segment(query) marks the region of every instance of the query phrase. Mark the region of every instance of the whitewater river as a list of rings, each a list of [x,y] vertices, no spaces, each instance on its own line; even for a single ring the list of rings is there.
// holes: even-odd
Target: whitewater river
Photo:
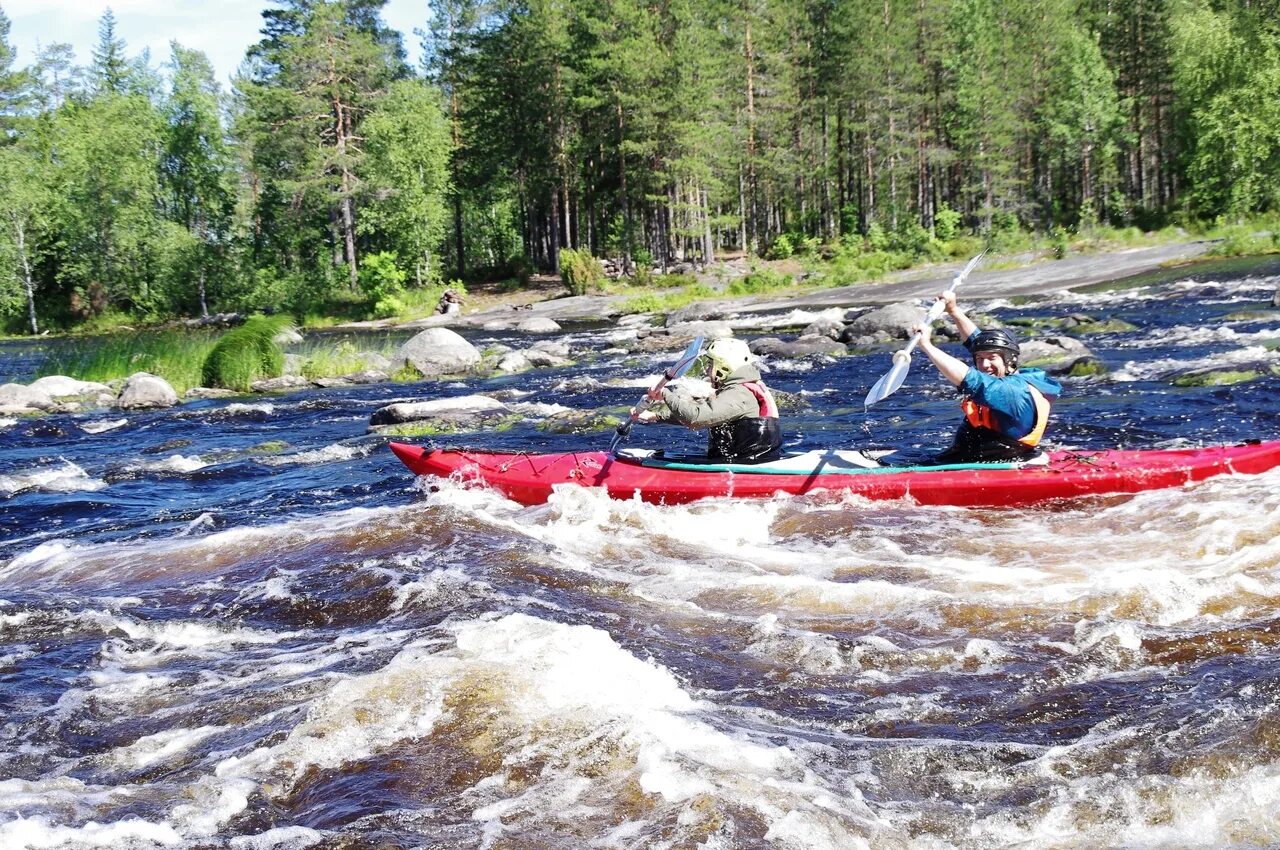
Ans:
[[[1280,474],[1220,478],[1193,487],[1027,510],[930,508],[829,495],[659,507],[569,488],[537,508],[446,482],[415,481],[367,427],[370,412],[390,401],[517,390],[528,421],[500,434],[460,434],[448,442],[545,451],[608,445],[609,433],[551,434],[536,426],[555,409],[626,408],[666,360],[610,354],[612,327],[570,332],[576,366],[489,380],[373,386],[188,404],[163,412],[66,415],[4,423],[0,431],[0,849],[24,848],[510,848],[1203,848],[1280,846]],[[1106,379],[1068,380],[1049,435],[1055,446],[1140,448],[1201,445],[1280,436],[1280,377],[1219,387],[1177,388],[1172,378],[1199,367],[1279,362],[1280,312],[1269,308],[1280,274],[1275,262],[1240,269],[1154,275],[1135,287],[968,305],[1004,319],[1085,313],[1132,322],[1137,331],[1083,337],[1111,371]],[[792,447],[943,446],[959,416],[939,377],[918,357],[904,388],[865,416],[860,400],[890,360],[885,354],[769,364],[768,382],[791,395],[785,424]],[[698,446],[689,431],[638,428],[633,446]],[[33,352],[11,349],[0,375],[29,381]]]

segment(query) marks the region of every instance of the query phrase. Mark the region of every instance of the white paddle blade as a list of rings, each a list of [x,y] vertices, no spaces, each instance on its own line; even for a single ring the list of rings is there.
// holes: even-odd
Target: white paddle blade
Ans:
[[[879,379],[869,392],[864,401],[864,409],[868,408],[895,392],[901,387],[909,370],[910,358],[895,358],[895,363],[891,370]]]

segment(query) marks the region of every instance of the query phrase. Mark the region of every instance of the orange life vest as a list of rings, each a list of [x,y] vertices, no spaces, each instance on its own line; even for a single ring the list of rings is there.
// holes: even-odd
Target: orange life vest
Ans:
[[[1035,387],[1028,384],[1036,409],[1036,419],[1032,430],[1024,436],[1016,439],[1020,443],[1029,447],[1034,447],[1038,445],[1046,428],[1051,405],[1048,399]],[[1002,433],[990,408],[977,403],[970,398],[965,398],[960,402],[967,422],[973,427],[989,429],[998,433]]]

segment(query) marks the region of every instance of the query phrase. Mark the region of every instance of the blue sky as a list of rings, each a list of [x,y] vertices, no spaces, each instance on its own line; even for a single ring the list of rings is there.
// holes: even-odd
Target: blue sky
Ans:
[[[258,40],[262,9],[278,7],[267,0],[0,0],[0,7],[11,21],[10,42],[17,52],[16,67],[31,65],[40,47],[55,42],[67,42],[74,48],[77,64],[88,65],[97,39],[98,22],[109,6],[116,17],[118,36],[125,40],[130,58],[150,47],[152,66],[160,66],[170,58],[170,40],[204,52],[211,60],[222,83],[227,84],[248,46]],[[424,27],[428,13],[428,0],[389,0],[382,16],[389,26],[401,31],[410,62],[416,64],[419,53],[418,39],[412,29]]]

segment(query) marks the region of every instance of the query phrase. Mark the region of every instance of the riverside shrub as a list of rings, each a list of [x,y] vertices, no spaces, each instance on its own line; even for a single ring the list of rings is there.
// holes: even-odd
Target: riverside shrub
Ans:
[[[287,317],[253,316],[239,327],[229,331],[221,337],[207,356],[202,367],[202,382],[204,386],[230,389],[248,392],[253,381],[280,376],[283,372],[284,352],[274,337],[291,325]]]

